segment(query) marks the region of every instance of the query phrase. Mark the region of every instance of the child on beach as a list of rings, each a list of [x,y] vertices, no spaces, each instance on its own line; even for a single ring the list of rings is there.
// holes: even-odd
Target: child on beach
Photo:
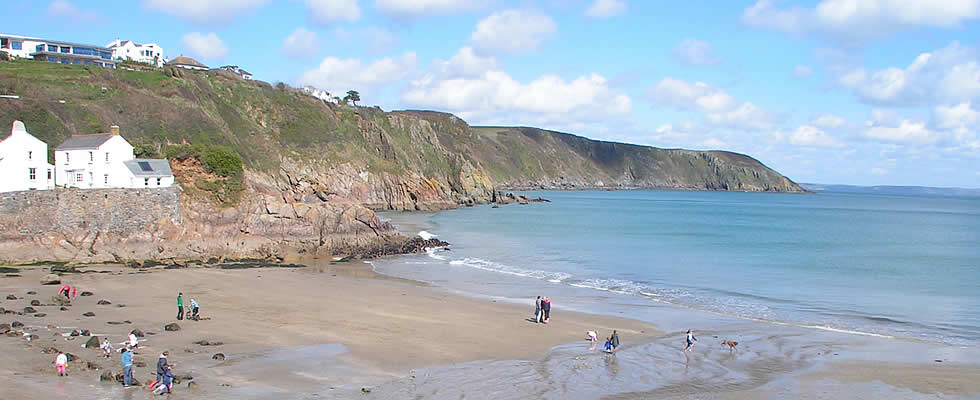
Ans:
[[[191,299],[190,302],[192,310],[192,317],[197,318],[199,313],[199,305],[196,301],[195,299]]]
[[[102,343],[100,347],[104,352],[104,358],[109,359],[111,355],[111,353],[113,349],[111,344],[108,338],[105,338]]]
[[[595,342],[599,339],[597,339],[597,334],[595,331],[589,330],[591,331],[587,331],[588,340],[589,340],[594,343]]]
[[[138,340],[137,336],[133,333],[131,332],[129,335],[129,348],[133,349],[134,350],[139,347],[138,346]]]
[[[66,366],[67,364],[67,356],[63,352],[59,352],[54,363],[56,365],[56,369],[59,376],[67,376]]]
[[[612,352],[611,337],[610,337],[606,339],[604,346],[604,351],[608,353],[611,352]]]
[[[698,340],[694,337],[693,332],[692,330],[688,330],[687,333],[686,342],[687,344],[684,350],[686,352],[692,351],[694,342]]]

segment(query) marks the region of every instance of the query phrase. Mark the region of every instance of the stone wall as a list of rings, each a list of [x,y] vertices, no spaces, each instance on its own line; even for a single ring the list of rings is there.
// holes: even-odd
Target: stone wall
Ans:
[[[62,189],[0,193],[0,235],[7,237],[59,232],[135,233],[150,229],[156,224],[163,221],[179,224],[181,220],[180,199],[180,189],[175,186],[167,188],[137,189]]]

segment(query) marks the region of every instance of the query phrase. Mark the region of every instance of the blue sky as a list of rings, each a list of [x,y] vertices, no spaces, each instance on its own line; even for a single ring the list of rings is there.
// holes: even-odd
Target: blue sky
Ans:
[[[472,124],[524,125],[564,131],[593,138],[668,147],[730,150],[748,154],[799,182],[980,187],[980,0],[828,0],[801,2],[775,0],[662,2],[627,0],[232,0],[46,1],[8,0],[8,8],[24,18],[6,19],[1,29],[7,33],[103,45],[117,38],[160,44],[168,58],[186,54],[212,66],[238,64],[263,81],[315,86],[337,94],[356,88],[364,105],[378,105],[387,110],[417,108],[454,112]]]

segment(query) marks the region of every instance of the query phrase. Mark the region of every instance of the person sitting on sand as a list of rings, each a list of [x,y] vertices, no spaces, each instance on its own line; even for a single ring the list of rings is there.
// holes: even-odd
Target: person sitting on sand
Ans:
[[[127,347],[122,349],[121,363],[123,370],[123,386],[129,388],[132,384],[132,370],[133,364],[132,357],[132,353]]]
[[[101,343],[100,347],[104,352],[104,358],[109,359],[111,355],[112,350],[113,350],[112,346],[108,338],[104,338],[103,342]]]
[[[597,342],[597,332],[593,331],[594,330],[591,330],[587,331],[587,333],[588,338],[586,339],[589,340],[594,343],[595,342]]]
[[[611,347],[614,352],[617,350],[620,345],[618,334],[616,330],[613,330],[612,334],[610,338],[610,343]]]
[[[192,310],[192,317],[196,318],[198,317],[199,309],[199,305],[193,297],[190,301],[191,306]]]
[[[56,365],[56,369],[59,376],[67,376],[66,365],[67,367],[67,357],[64,352],[59,352],[54,363]]]
[[[698,340],[696,338],[694,335],[692,330],[688,330],[687,333],[686,342],[686,346],[684,350],[686,352],[690,352],[693,348],[694,342]]]

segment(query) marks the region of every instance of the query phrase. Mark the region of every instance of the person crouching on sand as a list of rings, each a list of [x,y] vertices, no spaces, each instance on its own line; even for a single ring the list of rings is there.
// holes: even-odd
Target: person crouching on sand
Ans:
[[[67,367],[67,356],[63,352],[59,352],[54,363],[56,367],[57,372],[59,376],[67,376],[66,365]]]
[[[70,286],[66,284],[67,285],[62,286],[60,290],[59,291],[59,295],[63,295],[66,299],[70,300],[70,296],[71,288]]]
[[[129,335],[129,347],[134,350],[139,347],[138,346],[138,339],[135,333],[131,332]]]
[[[694,342],[698,340],[696,338],[694,335],[692,330],[688,330],[687,333],[686,342],[686,346],[684,350],[686,352],[690,352],[693,348]]]
[[[199,305],[193,297],[190,301],[191,306],[192,310],[192,315],[195,319],[199,317]]]
[[[587,331],[587,340],[589,340],[594,343],[597,342],[597,332],[592,330],[588,330],[590,331]]]

